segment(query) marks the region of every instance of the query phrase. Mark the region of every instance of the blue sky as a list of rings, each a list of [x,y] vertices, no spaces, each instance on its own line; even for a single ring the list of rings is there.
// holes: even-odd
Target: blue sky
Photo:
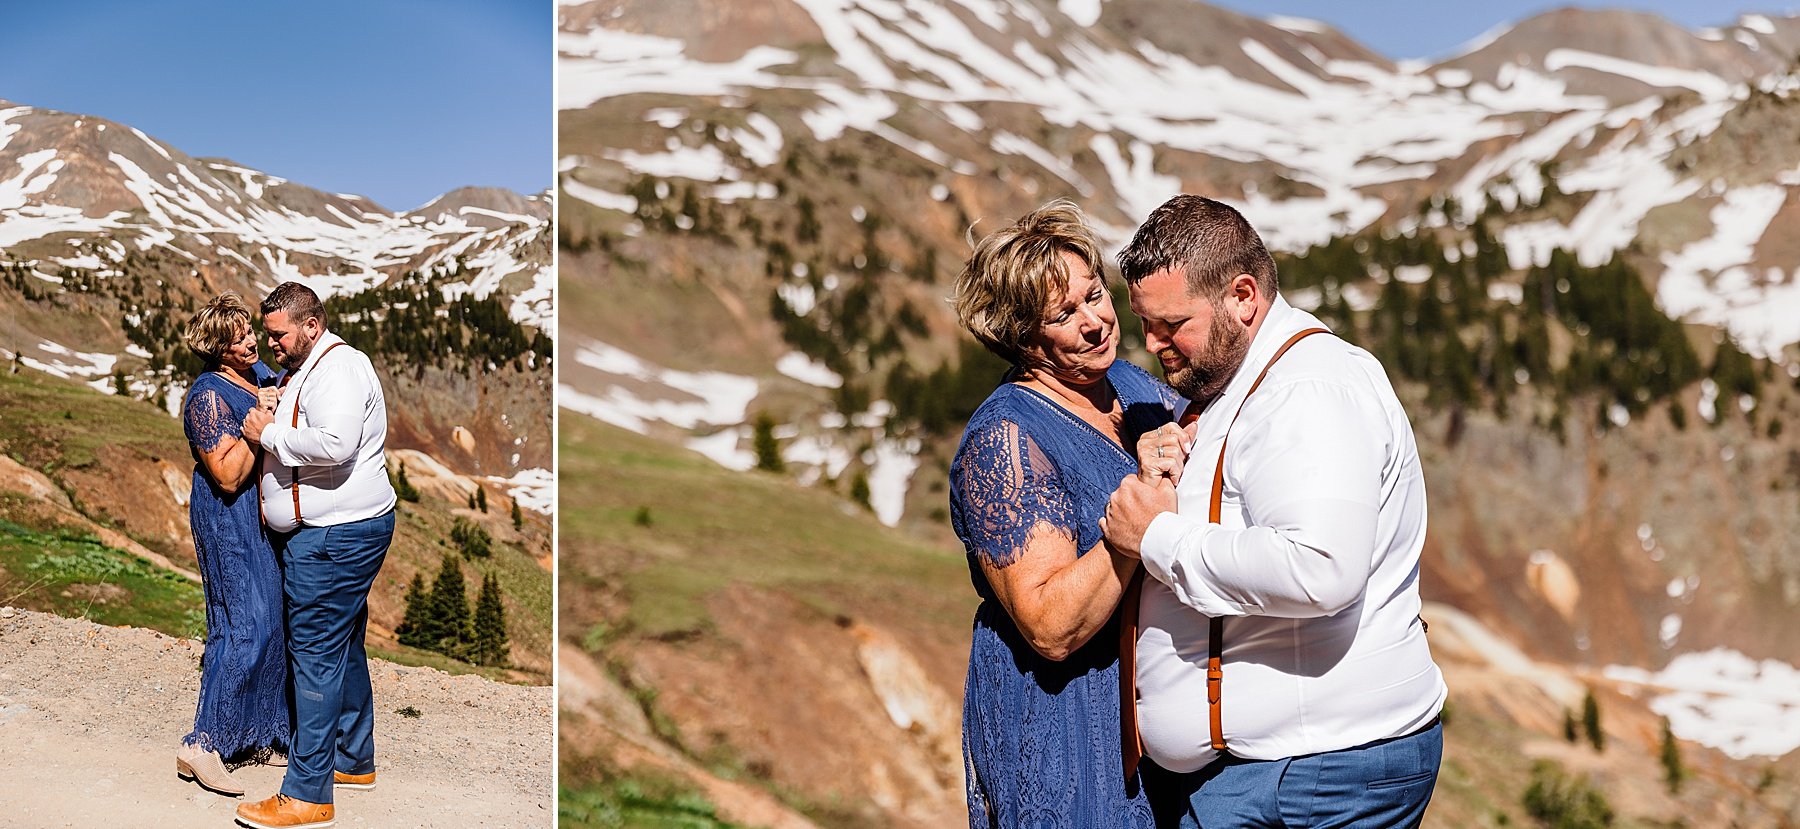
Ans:
[[[7,2],[0,30],[0,99],[46,108],[92,115],[131,125],[193,156],[220,156],[325,191],[364,194],[392,210],[412,209],[459,185],[497,186],[531,194],[553,183],[553,6],[550,0],[309,0],[299,3],[256,0],[67,0],[60,2]]]
[[[1621,0],[1617,2],[1544,2],[1540,0],[1489,0],[1479,3],[1402,0],[1208,0],[1214,4],[1261,17],[1278,14],[1324,20],[1370,48],[1392,59],[1441,57],[1503,22],[1521,20],[1539,13],[1567,6],[1623,8],[1655,12],[1690,29],[1731,23],[1744,13],[1788,14],[1793,10],[1792,0],[1776,0],[1761,5],[1730,0]]]

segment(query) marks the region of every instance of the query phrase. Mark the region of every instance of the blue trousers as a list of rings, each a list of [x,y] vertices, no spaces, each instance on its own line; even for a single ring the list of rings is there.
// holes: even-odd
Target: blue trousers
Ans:
[[[1157,813],[1158,827],[1188,829],[1322,829],[1329,827],[1419,827],[1435,785],[1442,754],[1442,725],[1435,724],[1414,734],[1342,750],[1279,760],[1255,761],[1228,756],[1192,773],[1167,772],[1146,761],[1142,778]]]
[[[370,677],[364,642],[368,617],[367,596],[386,556],[396,525],[392,511],[383,516],[334,526],[302,527],[284,538],[272,533],[283,565],[295,723],[287,769],[280,792],[295,799],[315,803],[333,803],[333,771],[364,775],[374,771],[373,706]]]

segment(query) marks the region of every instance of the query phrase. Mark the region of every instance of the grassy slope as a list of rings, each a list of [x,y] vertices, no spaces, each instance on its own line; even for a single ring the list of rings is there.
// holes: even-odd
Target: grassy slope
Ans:
[[[39,470],[56,479],[58,469],[88,469],[98,462],[101,447],[112,446],[173,459],[189,456],[180,423],[147,403],[101,394],[79,383],[64,381],[25,369],[16,374],[0,370],[0,448],[24,465]]]
[[[59,482],[91,521],[108,526],[120,525],[109,516],[129,514],[132,504],[112,504],[67,482],[70,478],[106,473],[100,455],[128,463],[151,462],[160,458],[185,467],[189,454],[181,423],[147,403],[102,394],[81,384],[26,370],[16,374],[0,370],[0,451]],[[85,532],[14,495],[0,502],[0,516],[22,532],[0,533],[0,603],[90,618],[103,623],[140,625],[179,635],[197,635],[203,602],[195,585],[194,604],[150,598],[116,576],[102,579],[130,592],[128,598],[80,579],[89,575],[132,571],[134,557],[81,539]],[[472,609],[483,571],[497,571],[507,600],[509,635],[548,666],[552,620],[552,578],[529,553],[501,540],[511,535],[509,518],[497,510],[484,517],[496,538],[492,559],[464,565]],[[374,618],[390,627],[399,623],[400,600],[413,573],[422,569],[430,581],[447,549],[453,506],[427,497],[417,504],[402,504],[395,541],[373,591]],[[548,671],[512,672],[478,668],[427,651],[373,642],[373,654],[399,663],[425,665],[457,673],[480,673],[494,679],[548,683]],[[77,577],[76,581],[39,580],[48,564],[29,569],[33,560],[78,554],[92,560],[90,567],[67,561],[54,569]],[[152,549],[168,546],[165,541],[140,537]],[[104,558],[126,562],[118,565],[93,563]]]
[[[845,508],[842,499],[770,474],[729,472],[696,454],[571,414],[562,423],[561,637],[565,646],[591,651],[621,679],[633,672],[622,645],[653,638],[703,652],[720,639],[704,603],[709,593],[739,582],[786,593],[821,611],[875,619],[922,642],[948,641],[945,652],[966,654],[969,611],[973,601],[960,551],[926,545]],[[1446,756],[1428,826],[1497,826],[1530,824],[1520,799],[1531,781],[1532,756],[1561,741],[1523,728],[1473,703],[1448,715]],[[718,818],[693,788],[654,774],[622,770],[567,743],[562,752],[563,827],[719,826]],[[1627,742],[1603,760],[1569,749],[1574,768],[1590,770],[1612,798],[1642,797],[1660,787],[1651,763]],[[1720,769],[1705,786],[1693,786],[1693,797],[1716,797],[1735,773]],[[770,787],[775,795],[830,826],[839,823],[810,809],[801,794]],[[957,694],[956,674],[940,664],[933,677]],[[655,721],[656,689],[639,689],[640,701]],[[1708,812],[1694,803],[1670,801],[1669,814]],[[1617,826],[1656,826],[1657,821],[1620,815]],[[673,743],[680,729],[665,722],[657,730]],[[730,777],[706,756],[691,756],[698,764]],[[792,692],[807,693],[806,678],[797,678]],[[649,527],[637,520],[647,510]]]
[[[200,585],[138,557],[103,544],[91,535],[67,529],[38,531],[0,517],[0,605],[16,605],[69,617],[85,618],[102,624],[147,627],[175,636],[197,638],[205,634],[204,601]],[[20,496],[0,493],[0,516],[25,510]]]
[[[881,526],[869,514],[830,492],[802,487],[781,476],[726,471],[700,455],[570,414],[562,419],[561,550],[565,639],[585,636],[585,624],[622,622],[626,636],[665,637],[704,631],[708,623],[701,601],[707,593],[735,583],[782,590],[827,615],[887,616],[900,630],[953,631],[964,637],[974,602],[961,551],[929,545]],[[612,579],[628,599],[623,618],[603,619],[588,599],[606,590]]]
[[[909,635],[939,657],[928,666],[940,681],[959,682],[974,599],[961,550],[930,545],[880,525],[870,514],[827,491],[803,487],[779,475],[731,472],[694,453],[567,413],[561,420],[561,634],[564,646],[596,651],[602,664],[610,663],[609,646],[627,640],[662,639],[705,648],[715,629],[704,604],[709,593],[735,584],[783,593],[826,616],[864,618]],[[565,745],[562,756],[563,826],[715,826],[695,791],[661,778],[623,775],[604,761],[584,756],[581,746]],[[804,796],[776,789],[775,795],[808,812]],[[635,809],[638,816],[617,824],[612,817]],[[701,766],[715,766],[710,757],[696,757]]]

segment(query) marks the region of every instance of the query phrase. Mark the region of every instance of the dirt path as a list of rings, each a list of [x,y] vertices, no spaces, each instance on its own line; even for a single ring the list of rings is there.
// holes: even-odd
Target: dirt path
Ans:
[[[200,644],[143,629],[106,627],[29,611],[0,608],[0,803],[5,812],[0,824],[18,828],[149,829],[230,828],[238,799],[210,793],[175,776],[173,756],[181,737],[190,729],[198,690]],[[551,688],[505,685],[474,676],[453,676],[428,668],[408,668],[376,660],[371,665],[376,706],[378,787],[371,791],[343,791],[336,796],[338,827],[554,827],[553,701]],[[282,769],[250,766],[235,772],[251,799],[262,799],[279,789]],[[421,713],[416,719],[395,713],[409,706]]]

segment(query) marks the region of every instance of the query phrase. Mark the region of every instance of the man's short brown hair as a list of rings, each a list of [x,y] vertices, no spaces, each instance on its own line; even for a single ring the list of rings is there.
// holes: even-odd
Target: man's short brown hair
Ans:
[[[1021,217],[1017,222],[980,240],[955,282],[952,304],[963,327],[992,352],[1017,366],[1025,341],[1043,325],[1045,312],[1052,300],[1067,290],[1068,271],[1062,255],[1065,251],[1076,255],[1104,282],[1104,265],[1098,243],[1081,211],[1072,201],[1058,198]]]
[[[1237,210],[1221,202],[1203,197],[1185,194],[1174,197],[1152,212],[1117,259],[1123,277],[1130,285],[1165,269],[1180,268],[1185,274],[1189,295],[1221,296],[1239,273],[1254,276],[1260,291],[1273,298],[1278,288],[1277,267],[1259,235]]]
[[[316,293],[303,284],[291,281],[281,283],[261,302],[260,311],[264,317],[277,310],[284,312],[292,323],[297,325],[311,318],[319,319],[321,327],[328,327],[324,306]]]
[[[210,366],[218,363],[222,355],[251,328],[251,310],[240,294],[235,291],[225,291],[215,297],[197,311],[185,326],[182,336],[183,344],[194,354]]]

